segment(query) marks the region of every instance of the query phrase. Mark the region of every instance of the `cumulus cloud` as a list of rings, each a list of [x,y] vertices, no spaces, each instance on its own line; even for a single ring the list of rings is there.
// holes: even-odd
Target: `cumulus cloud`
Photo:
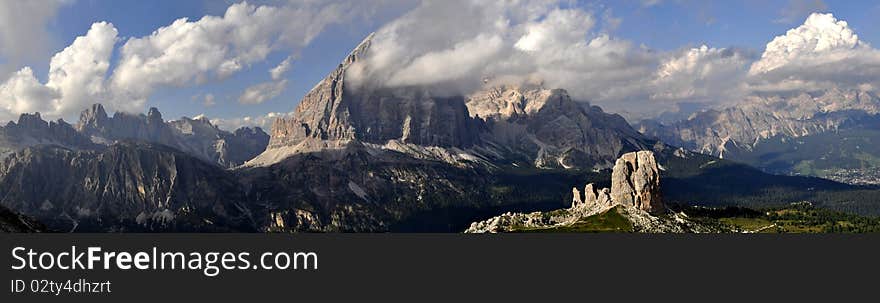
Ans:
[[[0,84],[0,105],[3,109],[0,113],[0,119],[7,120],[15,120],[17,113],[41,111],[46,112],[50,110],[49,101],[59,97],[58,93],[42,84],[34,77],[33,72],[29,67],[25,67],[12,75],[5,83]]]
[[[651,99],[663,99],[679,101],[727,101],[734,100],[743,95],[741,83],[744,79],[748,65],[752,59],[748,52],[729,48],[711,48],[703,44],[701,47],[689,49],[665,59],[659,67],[652,83],[654,90]]]
[[[111,80],[117,98],[132,100],[134,106],[140,108],[145,100],[157,87],[190,85],[216,79],[223,79],[246,68],[252,64],[263,60],[273,51],[281,48],[296,50],[305,46],[329,24],[343,20],[347,8],[342,3],[308,2],[280,7],[251,5],[246,2],[231,5],[222,16],[206,16],[194,22],[182,17],[169,25],[158,29],[148,36],[129,39],[120,49],[120,60]]]
[[[112,24],[103,22],[93,24],[85,36],[77,37],[72,44],[51,58],[47,86],[60,92],[61,98],[54,100],[54,114],[59,115],[67,112],[80,110],[92,103],[105,99],[101,96],[105,93],[104,79],[110,66],[110,60],[118,34],[117,30]],[[111,102],[111,107],[117,104]]]
[[[358,85],[396,87],[423,86],[438,94],[467,94],[485,85],[538,83],[547,88],[565,88],[578,100],[591,102],[618,111],[625,109],[656,113],[679,102],[708,103],[730,101],[752,93],[769,93],[837,87],[865,89],[880,87],[880,52],[860,40],[847,23],[829,14],[811,14],[803,24],[770,41],[759,59],[747,50],[703,46],[660,52],[614,37],[610,32],[620,22],[606,10],[597,15],[586,9],[569,5],[566,0],[526,0],[504,1],[453,0],[420,2],[415,8],[378,29],[367,54],[348,70],[347,78]],[[206,16],[196,20],[180,19],[145,36],[118,41],[116,29],[110,23],[97,23],[52,58],[46,83],[41,83],[27,66],[15,72],[4,82],[0,82],[0,118],[9,119],[20,113],[38,111],[49,117],[73,115],[91,102],[102,102],[115,111],[141,111],[150,94],[163,87],[189,86],[230,77],[280,50],[292,54],[268,71],[271,80],[246,88],[238,98],[241,104],[260,104],[280,95],[288,84],[284,75],[290,70],[297,52],[333,23],[349,21],[359,15],[376,14],[378,6],[395,4],[402,0],[349,2],[331,0],[294,2],[280,6],[259,6],[243,3],[231,5],[222,16]],[[233,125],[269,123],[268,117],[246,117],[218,122]],[[216,103],[213,95],[207,94],[198,99],[207,107]],[[118,43],[118,62],[109,62]],[[0,29],[1,42],[9,36]]]
[[[276,119],[288,116],[290,114],[275,112],[271,112],[261,116],[249,116],[234,118],[219,118],[211,119],[210,122],[220,128],[228,131],[232,131],[242,127],[260,127],[267,131],[271,128],[272,124]]]
[[[105,22],[95,23],[89,31],[51,59],[48,80],[44,85],[34,77],[32,69],[27,67],[13,74],[12,78],[0,83],[0,117],[6,119],[27,111],[39,111],[48,117],[71,117],[92,102],[103,102],[110,110],[140,112],[150,95],[158,88],[190,86],[213,80],[222,80],[263,60],[273,51],[284,51],[294,54],[307,45],[328,26],[377,13],[384,6],[396,5],[407,0],[360,1],[356,2],[328,0],[324,1],[290,1],[278,6],[257,6],[243,2],[229,6],[223,16],[205,16],[194,22],[183,17],[143,37],[134,37],[122,42],[114,70],[108,74],[117,34],[113,25]],[[10,54],[29,53],[32,47],[27,44],[48,36],[43,33],[35,33],[64,1],[12,1],[0,0],[0,55],[3,62]],[[290,68],[291,58],[281,63],[271,74],[275,81],[250,92],[243,100],[253,103],[262,102],[280,93],[286,83],[279,78]],[[21,27],[30,27],[32,31],[24,31]]]
[[[106,91],[104,80],[110,65],[110,59],[117,35],[117,31],[111,23],[100,22],[92,25],[87,34],[76,38],[71,45],[54,55],[50,61],[48,79],[47,83],[43,84],[38,81],[29,67],[23,68],[0,86],[0,106],[5,110],[2,114],[6,120],[20,113],[38,111],[49,117],[61,117],[71,112],[81,110],[93,102],[105,100]],[[109,107],[114,108],[117,104],[110,101]]]
[[[662,99],[703,102],[710,99],[735,102],[746,96],[754,94],[786,94],[794,92],[811,92],[830,89],[874,90],[880,86],[880,51],[860,39],[846,21],[839,20],[831,14],[811,13],[804,23],[771,40],[757,60],[753,59],[748,51],[729,49],[716,49],[705,46],[689,50],[677,56],[668,57],[660,66],[653,82],[653,99]]]
[[[625,41],[595,31],[596,19],[590,12],[575,8],[564,8],[559,1],[514,1],[506,2],[457,0],[453,1],[428,1],[407,14],[383,27],[376,33],[367,56],[349,69],[347,76],[359,85],[399,87],[428,84],[438,94],[458,94],[470,92],[482,85],[484,79],[491,79],[491,83],[500,82],[532,83],[540,80],[545,86],[567,88],[577,98],[599,102],[640,94],[646,96],[644,87],[657,64],[656,56]]]
[[[766,49],[759,60],[751,65],[749,72],[749,83],[753,90],[767,92],[780,92],[798,90],[815,90],[835,87],[842,88],[876,87],[880,76],[880,52],[858,38],[846,21],[836,19],[832,14],[813,13],[807,18],[803,25],[788,31],[783,35],[777,37],[767,44]]]
[[[0,81],[5,80],[6,74],[3,69],[12,68],[21,61],[39,59],[39,56],[48,55],[49,37],[46,27],[49,20],[54,17],[61,6],[70,1],[58,0],[32,1],[6,0],[0,0],[0,57],[1,61],[6,61],[6,67],[0,65]]]
[[[349,69],[347,76],[359,86],[376,86],[393,87],[424,86],[439,94],[467,94],[485,85],[538,83],[546,87],[567,89],[575,99],[592,102],[614,111],[626,110],[637,116],[674,108],[680,102],[711,104],[737,101],[750,94],[833,88],[853,88],[862,89],[880,87],[880,52],[859,39],[845,21],[838,20],[830,14],[812,13],[802,25],[770,41],[759,59],[749,50],[703,46],[667,52],[658,52],[615,37],[596,28],[597,18],[590,12],[554,1],[528,1],[496,2],[457,0],[426,3],[378,30],[366,55]]]
[[[488,42],[497,45],[506,28],[505,4],[492,1],[474,3],[469,1],[426,1],[412,11],[382,27],[373,38],[370,53],[362,62],[349,69],[349,76],[356,82],[366,85],[382,85],[401,86],[417,84],[438,84],[451,81],[457,84],[466,84],[470,81],[479,81],[478,71],[484,70],[486,62],[481,62],[478,57],[485,57],[489,53],[501,51],[497,47],[493,49],[483,49],[481,42]],[[434,73],[421,74],[417,71],[450,71],[450,69],[467,70],[471,73],[455,72],[453,76]]]

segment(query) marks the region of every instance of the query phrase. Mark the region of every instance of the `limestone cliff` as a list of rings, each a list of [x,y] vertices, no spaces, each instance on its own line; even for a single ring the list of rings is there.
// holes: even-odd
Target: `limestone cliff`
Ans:
[[[169,146],[208,162],[229,168],[243,164],[265,150],[269,137],[259,128],[242,128],[232,133],[220,129],[205,118],[192,119],[186,117],[176,120],[166,122],[157,108],[151,108],[146,115],[117,112],[112,116],[108,115],[101,104],[96,104],[81,113],[79,122],[76,126],[77,131],[97,144],[108,145],[118,141],[129,140],[140,141]]]
[[[364,144],[373,148],[397,151],[420,159],[437,160],[455,165],[470,163],[497,165],[525,164],[532,167],[594,169],[610,168],[621,153],[649,148],[652,143],[634,129],[620,116],[604,113],[600,108],[572,100],[565,90],[544,88],[539,85],[527,86],[488,86],[472,94],[460,96],[437,95],[431,87],[413,87],[391,88],[351,81],[348,70],[356,66],[359,70],[370,66],[356,64],[370,53],[371,37],[368,37],[349,54],[338,67],[306,94],[290,117],[277,119],[273,125],[268,149],[247,166],[271,166],[293,155],[331,149],[342,149],[351,144]]]
[[[509,157],[517,155],[525,156],[533,166],[541,168],[579,168],[583,169],[610,168],[621,153],[649,148],[651,143],[635,130],[620,116],[603,112],[601,108],[582,102],[575,102],[564,89],[546,89],[538,85],[531,86],[506,86],[488,87],[469,96],[467,100],[467,105],[471,115],[485,120],[489,134],[482,136],[485,140],[510,151]]]
[[[622,155],[616,162],[612,172],[611,188],[597,189],[593,183],[585,185],[583,195],[577,188],[573,188],[573,198],[572,209],[579,209],[583,208],[590,209],[603,208],[616,205],[622,205],[634,208],[654,214],[663,214],[666,210],[662,201],[660,185],[660,167],[651,151],[639,151]]]
[[[790,96],[751,96],[733,106],[717,109],[710,109],[696,113],[685,119],[671,123],[663,124],[652,121],[644,121],[637,126],[641,132],[670,144],[680,146],[695,151],[723,158],[732,151],[747,151],[763,141],[777,136],[794,138],[835,131],[844,126],[848,122],[862,115],[880,115],[880,97],[870,92],[833,89],[812,95],[806,93]]]
[[[665,210],[661,199],[660,182],[660,173],[659,166],[655,159],[653,152],[647,151],[638,151],[640,152],[628,153],[623,155],[617,160],[612,173],[612,183],[610,191],[611,200],[615,203],[633,207],[653,213],[661,213]]]

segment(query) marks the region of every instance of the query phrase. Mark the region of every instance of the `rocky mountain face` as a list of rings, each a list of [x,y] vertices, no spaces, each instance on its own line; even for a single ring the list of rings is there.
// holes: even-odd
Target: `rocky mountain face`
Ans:
[[[147,115],[134,115],[122,112],[117,112],[110,118],[100,104],[96,104],[82,113],[79,122],[76,126],[77,131],[91,139],[94,143],[107,144],[122,140],[136,140],[169,146],[188,153],[201,159],[218,164],[223,167],[235,167],[254,157],[263,151],[268,143],[268,135],[258,128],[243,128],[231,133],[219,129],[204,118],[198,119],[182,118],[178,120],[166,122],[159,111],[151,107]]]
[[[0,128],[0,155],[4,156],[15,151],[25,147],[40,145],[53,145],[64,146],[74,148],[92,148],[96,146],[85,136],[76,131],[74,127],[62,120],[47,122],[41,119],[39,112],[34,114],[22,114],[17,122],[10,122],[5,126]]]
[[[710,232],[711,228],[686,219],[686,215],[674,212],[666,208],[661,198],[660,179],[660,168],[652,151],[641,151],[624,154],[617,160],[612,173],[611,188],[598,189],[594,183],[585,185],[583,193],[576,187],[572,189],[572,205],[568,208],[548,212],[516,213],[509,212],[483,221],[473,222],[465,233],[489,233],[544,230],[569,226],[591,217],[611,212],[616,216],[623,216],[627,231],[648,232]]]
[[[29,147],[8,156],[0,162],[0,204],[37,219],[59,231],[163,231],[256,230],[239,184],[232,175],[221,168],[165,146],[126,141],[116,143],[101,150],[75,150],[49,145]]]
[[[820,93],[783,96],[750,97],[738,105],[722,109],[707,110],[693,114],[688,119],[666,124],[649,121],[643,121],[637,126],[645,135],[698,152],[746,163],[774,173],[820,176],[850,183],[861,183],[870,177],[877,168],[873,159],[880,159],[880,153],[873,153],[870,142],[862,145],[852,143],[871,137],[876,137],[877,121],[880,116],[880,98],[870,92],[846,90],[829,90]]]
[[[332,72],[306,95],[290,118],[280,118],[273,124],[270,142],[266,152],[249,162],[248,166],[269,166],[295,154],[342,148],[355,141],[380,149],[393,150],[419,158],[441,161],[456,165],[464,163],[498,165],[522,164],[530,167],[547,168],[610,168],[621,153],[650,147],[653,143],[635,130],[620,116],[605,113],[599,108],[573,101],[565,90],[539,87],[490,87],[469,96],[442,97],[433,95],[426,87],[380,88],[346,82],[346,72],[354,64],[369,53],[371,42],[369,36]]]
[[[249,186],[248,195],[254,203],[265,206],[269,214],[269,224],[264,228],[268,231],[305,231],[336,232],[345,231],[370,232],[413,229],[400,223],[419,213],[448,208],[476,209],[487,206],[492,201],[491,190],[494,177],[485,170],[464,168],[450,165],[444,162],[423,160],[392,150],[378,150],[355,142],[342,149],[333,149],[316,152],[297,154],[269,167],[246,167],[235,171],[240,179]]]
[[[254,166],[274,164],[293,154],[343,148],[353,141],[374,145],[379,148],[393,149],[416,156],[455,161],[459,160],[455,152],[450,153],[446,149],[470,147],[475,144],[481,131],[480,121],[470,117],[462,97],[442,97],[432,95],[429,90],[422,88],[410,88],[392,89],[364,87],[355,89],[346,80],[346,70],[367,53],[371,42],[369,37],[357,47],[336,69],[304,96],[291,118],[278,118],[273,124],[268,150],[248,164]],[[421,148],[434,146],[434,150]]]
[[[178,148],[204,159],[206,158],[224,167],[234,167],[240,165],[262,153],[268,144],[269,136],[260,127],[242,127],[231,133],[224,131],[213,125],[205,118],[192,119],[184,117],[178,120],[174,120],[167,123],[172,127],[181,144]]]
[[[255,231],[266,223],[254,223],[266,217],[260,214],[253,218],[242,186],[226,168],[239,165],[264,150],[269,138],[260,128],[242,128],[233,133],[220,130],[205,119],[183,119],[165,122],[157,109],[151,109],[147,115],[135,115],[119,112],[110,118],[99,103],[82,113],[79,124],[73,126],[61,120],[46,123],[38,114],[22,114],[19,120],[0,128],[0,146],[4,150],[0,162],[0,204],[28,217],[34,218],[58,231]]]
[[[586,185],[583,195],[574,187],[573,192],[573,201],[572,208],[585,207],[591,208],[618,204],[636,208],[651,213],[657,214],[665,212],[665,207],[662,201],[660,187],[660,173],[659,166],[652,151],[640,151],[622,155],[617,161],[612,172],[611,188],[598,189],[591,183]]]
[[[41,223],[35,220],[12,211],[5,207],[0,206],[0,233],[25,233],[42,232],[47,231],[46,227]]]
[[[726,152],[737,149],[742,150],[749,150],[764,140],[781,136],[794,138],[838,130],[848,122],[863,115],[875,115],[880,113],[880,99],[872,93],[860,91],[829,90],[817,95],[804,94],[789,96],[750,97],[738,105],[718,110],[707,110],[693,114],[688,119],[665,125],[650,121],[646,121],[637,126],[642,133],[659,139],[667,143],[723,158]]]
[[[561,89],[546,89],[539,86],[523,87],[502,86],[487,88],[468,97],[467,104],[470,114],[485,121],[488,132],[483,138],[493,146],[501,146],[510,154],[523,156],[528,160],[530,165],[541,168],[610,168],[618,156],[624,152],[649,148],[652,144],[635,130],[620,116],[605,113],[598,107],[573,101],[566,91]]]

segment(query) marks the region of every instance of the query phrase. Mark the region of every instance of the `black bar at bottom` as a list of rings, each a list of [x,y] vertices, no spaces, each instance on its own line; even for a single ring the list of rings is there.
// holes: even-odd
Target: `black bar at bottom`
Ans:
[[[880,261],[880,235],[748,235],[532,234],[475,235],[435,234],[1,234],[4,298],[0,302],[207,302],[254,301],[274,298],[286,302],[389,301],[418,302],[422,301],[491,302],[520,301],[554,302],[576,300],[583,302],[654,300],[661,302],[678,300],[712,302],[716,299],[764,302],[774,297],[789,301],[799,298],[818,299],[825,295],[837,302],[854,301],[856,296],[875,292]],[[253,261],[266,252],[314,252],[317,256],[317,269],[280,270],[250,269],[220,270],[216,277],[209,277],[201,270],[103,270],[12,270],[21,262],[14,258],[11,251],[17,247],[57,253],[71,250],[72,245],[83,251],[89,247],[100,247],[102,251],[127,252],[174,252],[206,254],[210,252],[248,252]],[[112,293],[50,293],[14,292],[16,280],[29,284],[35,281],[112,282]]]

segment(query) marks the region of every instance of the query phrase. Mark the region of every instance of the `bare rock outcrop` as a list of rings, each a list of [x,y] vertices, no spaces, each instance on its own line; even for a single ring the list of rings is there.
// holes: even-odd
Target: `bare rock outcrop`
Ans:
[[[266,151],[247,165],[258,166],[271,165],[297,153],[313,152],[330,149],[342,149],[350,144],[359,143],[380,146],[397,143],[411,147],[437,147],[447,149],[466,149],[478,142],[482,122],[469,116],[464,97],[460,96],[443,96],[434,94],[429,87],[384,88],[367,85],[351,79],[348,71],[369,52],[372,36],[369,36],[351,52],[339,66],[305,95],[291,116],[275,119],[270,133],[271,137]]]
[[[659,166],[652,151],[640,151],[624,154],[617,160],[612,173],[612,188],[595,189],[593,184],[587,184],[582,195],[578,188],[573,188],[573,209],[585,208],[590,209],[607,207],[615,205],[623,205],[633,207],[654,214],[661,213],[665,210],[660,191],[660,177]]]
[[[278,118],[273,125],[269,147],[271,149],[288,146],[295,146],[309,140],[340,141],[356,140],[365,143],[384,144],[390,140],[425,146],[456,147],[465,147],[474,143],[479,126],[478,121],[469,117],[463,97],[440,97],[423,88],[381,88],[363,85],[346,78],[347,71],[369,52],[372,36],[366,39],[332,72],[306,95],[290,118]]]
[[[549,89],[539,85],[529,85],[513,86],[506,85],[485,88],[467,97],[467,106],[471,115],[485,121],[489,133],[486,137],[494,143],[509,148],[514,154],[525,155],[536,168],[559,168],[600,169],[611,168],[617,156],[624,152],[647,149],[651,145],[619,115],[606,113],[599,107],[574,100],[564,89]]]
[[[649,148],[652,142],[634,129],[620,116],[606,113],[599,108],[573,99],[565,90],[546,88],[540,84],[504,85],[487,82],[478,91],[465,95],[450,95],[441,88],[428,86],[389,87],[370,79],[369,75],[372,35],[360,44],[325,78],[306,94],[291,115],[274,121],[269,144],[265,152],[249,162],[245,166],[269,166],[293,155],[331,149],[342,149],[351,144],[363,144],[383,150],[394,150],[417,158],[443,161],[455,165],[474,162],[505,165],[523,164],[539,168],[589,169],[609,169],[618,155],[624,152]],[[426,146],[436,151],[423,152]],[[451,160],[446,154],[454,155]]]
[[[681,227],[687,221],[682,214],[669,212],[674,219],[671,221],[656,215],[668,213],[662,201],[660,189],[660,167],[652,151],[639,151],[624,154],[617,160],[612,173],[612,188],[598,188],[592,183],[586,185],[582,191],[576,187],[572,189],[572,207],[548,212],[518,213],[507,213],[482,221],[472,223],[465,233],[503,232],[520,230],[541,229],[570,225],[582,219],[615,209],[633,224],[634,230],[648,232],[680,232],[691,230],[693,226]]]
[[[659,167],[654,157],[653,152],[647,151],[640,151],[625,154],[617,160],[612,173],[612,181],[611,194],[612,200],[619,204],[635,207],[639,209],[653,213],[663,212],[664,208],[661,197],[660,190],[660,180]]]
[[[603,188],[601,189],[595,188],[594,184],[590,183],[585,186],[583,194],[576,188],[573,188],[573,200],[572,207],[573,209],[584,208],[595,208],[606,207],[614,205],[611,195],[611,190],[607,188]]]

